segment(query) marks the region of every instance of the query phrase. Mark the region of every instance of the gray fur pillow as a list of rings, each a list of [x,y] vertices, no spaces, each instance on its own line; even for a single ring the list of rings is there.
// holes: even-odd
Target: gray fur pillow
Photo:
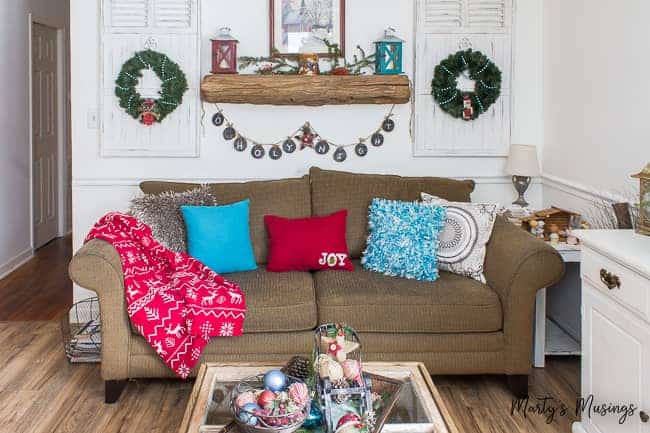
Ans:
[[[153,237],[164,246],[173,252],[187,252],[186,235],[186,229],[182,213],[181,206],[217,206],[217,200],[211,193],[209,187],[205,185],[183,193],[175,193],[171,191],[158,194],[146,194],[131,201],[129,214],[151,227]]]

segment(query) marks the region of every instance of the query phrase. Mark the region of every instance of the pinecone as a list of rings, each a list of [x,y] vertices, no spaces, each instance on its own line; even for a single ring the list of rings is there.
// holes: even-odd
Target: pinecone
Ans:
[[[285,366],[282,370],[285,374],[299,379],[304,381],[311,376],[311,363],[309,359],[305,357],[299,356],[293,356],[290,360]]]
[[[332,383],[332,388],[344,391],[341,393],[336,395],[334,399],[338,404],[342,404],[346,402],[350,397],[346,391],[350,386],[347,380],[343,378]]]

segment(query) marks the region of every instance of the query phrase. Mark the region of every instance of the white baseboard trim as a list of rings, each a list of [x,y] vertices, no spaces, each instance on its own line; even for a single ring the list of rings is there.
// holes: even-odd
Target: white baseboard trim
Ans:
[[[34,255],[33,249],[29,248],[16,256],[5,263],[0,265],[0,279],[2,279],[21,266],[31,259]]]
[[[629,200],[622,196],[622,195],[611,192],[599,190],[564,178],[548,174],[543,174],[541,179],[544,188],[551,188],[573,196],[579,199],[592,202],[598,202],[604,200],[614,202],[625,202]]]

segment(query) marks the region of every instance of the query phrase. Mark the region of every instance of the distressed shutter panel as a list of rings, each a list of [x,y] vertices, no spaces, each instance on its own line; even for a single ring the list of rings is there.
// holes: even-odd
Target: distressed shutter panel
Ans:
[[[467,27],[477,27],[493,29],[503,29],[508,27],[508,4],[509,0],[468,0],[468,4]]]
[[[149,26],[149,19],[148,0],[111,0],[108,9],[109,20],[108,25],[111,27],[134,28],[143,28]]]
[[[427,29],[444,28],[459,28],[463,26],[464,6],[464,0],[426,0],[424,6],[424,24]]]
[[[154,0],[154,10],[155,20],[154,25],[158,28],[187,29],[192,27],[192,0]]]

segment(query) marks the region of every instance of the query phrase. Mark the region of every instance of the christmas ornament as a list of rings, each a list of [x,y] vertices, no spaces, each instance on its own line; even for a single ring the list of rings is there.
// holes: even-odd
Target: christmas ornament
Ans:
[[[181,68],[164,54],[150,50],[138,52],[124,63],[116,80],[115,94],[119,99],[119,105],[126,113],[146,126],[161,122],[178,107],[182,104],[184,94],[188,89],[187,79]],[[157,75],[161,82],[160,95],[158,99],[143,98],[137,90],[137,87],[145,69],[151,70]]]
[[[217,112],[212,118],[212,123],[216,126],[218,127],[222,126],[225,120],[225,119],[222,113],[221,112]]]
[[[286,376],[282,371],[278,370],[271,370],[265,374],[263,380],[265,388],[274,392],[278,392],[283,391],[286,387],[287,380]]]
[[[236,130],[231,126],[228,126],[225,130],[224,128],[223,135],[224,139],[228,141],[234,139],[237,134]]]
[[[474,51],[470,49],[458,51],[439,63],[434,70],[434,77],[432,81],[432,94],[435,100],[442,110],[454,117],[468,121],[474,120],[487,111],[498,99],[500,95],[502,80],[502,74],[498,67],[486,56],[479,51]],[[458,77],[462,75],[466,76],[466,81],[474,82],[474,89],[470,91],[459,88]]]
[[[347,380],[344,378],[336,381],[331,384],[333,388],[340,391],[335,395],[334,399],[338,404],[342,404],[349,400],[350,396],[345,390],[349,388],[350,386]]]
[[[303,426],[307,429],[313,429],[322,425],[323,421],[323,416],[321,410],[317,404],[312,404],[310,410],[309,414]]]
[[[241,152],[246,150],[247,146],[247,140],[240,136],[234,141],[234,147],[236,150]]]
[[[358,383],[362,380],[361,375],[361,370],[360,363],[356,360],[352,359],[348,359],[342,362],[342,366],[345,378],[350,381]]]
[[[323,336],[321,338],[321,344],[325,346],[325,352],[339,362],[346,361],[348,353],[355,351],[359,348],[359,344],[356,342],[346,340],[343,330],[341,328],[334,338]]]
[[[156,121],[160,120],[160,115],[156,111],[156,101],[150,99],[144,100],[141,106],[140,121],[146,126],[151,126]]]
[[[309,401],[309,390],[306,384],[297,382],[290,385],[288,389],[288,395],[289,399],[295,403],[299,407],[304,407]]]
[[[382,129],[386,132],[392,132],[395,128],[395,123],[392,119],[388,118],[384,120],[382,124]]]
[[[227,126],[223,131],[223,136],[226,141],[235,139],[234,146],[235,150],[241,152],[245,151],[249,142],[255,144],[251,150],[251,154],[255,159],[260,159],[266,156],[268,146],[268,156],[273,160],[280,160],[284,153],[290,154],[296,151],[299,142],[301,150],[312,148],[317,154],[322,155],[328,154],[334,148],[333,159],[341,164],[348,159],[348,152],[346,148],[353,147],[357,156],[362,157],[366,156],[369,150],[365,142],[370,141],[375,148],[384,145],[385,137],[382,132],[389,132],[395,129],[395,123],[392,119],[394,107],[385,115],[379,127],[368,136],[360,138],[357,142],[350,144],[339,144],[329,140],[320,134],[307,122],[296,131],[285,139],[270,143],[264,143],[248,137],[234,127],[219,107],[213,117],[213,122],[216,126],[226,124]]]
[[[381,133],[377,132],[378,133],[373,134],[371,138],[371,142],[373,146],[378,147],[382,146],[384,143],[384,137]]]
[[[319,375],[321,379],[328,378],[333,382],[337,381],[344,378],[343,370],[340,364],[329,356],[322,353],[317,360],[317,367]]]
[[[265,154],[265,150],[263,146],[262,146],[258,144],[251,149],[251,153],[252,155],[255,159],[259,159],[263,158]]]
[[[472,120],[474,114],[474,110],[472,104],[471,97],[468,95],[463,95],[463,115],[462,113],[463,120],[467,121]]]
[[[368,152],[368,147],[363,143],[358,143],[355,147],[355,154],[356,152],[357,156],[362,157],[366,156]]]
[[[322,140],[318,142],[314,148],[314,149],[318,154],[323,155],[328,153],[330,148],[329,144],[326,140]]]
[[[288,153],[292,153],[297,149],[297,145],[296,144],[292,138],[289,138],[283,142],[283,148],[284,152]]]
[[[280,159],[282,156],[282,151],[280,147],[276,145],[276,146],[271,147],[271,148],[269,151],[269,155],[271,159],[276,160]]]
[[[236,407],[241,409],[242,408],[247,404],[254,403],[256,403],[257,400],[254,393],[252,392],[245,392],[239,395],[236,397],[235,402]]]
[[[351,412],[342,416],[338,421],[336,426],[337,430],[345,426],[351,425],[359,428],[363,427],[361,418],[356,414]]]
[[[253,414],[261,409],[257,404],[253,403],[248,403],[242,407],[237,417],[241,421],[249,425],[253,425],[253,426],[258,424],[258,418]]]
[[[339,147],[335,152],[333,157],[335,161],[340,163],[345,161],[347,158],[347,153],[343,147]]]
[[[272,403],[276,400],[276,395],[273,391],[269,390],[265,390],[261,392],[257,398],[257,404],[262,408],[268,408],[274,404]]]
[[[283,369],[282,371],[289,376],[297,378],[304,381],[312,374],[310,365],[311,363],[309,359],[305,357],[301,356],[293,356],[289,361]]]

